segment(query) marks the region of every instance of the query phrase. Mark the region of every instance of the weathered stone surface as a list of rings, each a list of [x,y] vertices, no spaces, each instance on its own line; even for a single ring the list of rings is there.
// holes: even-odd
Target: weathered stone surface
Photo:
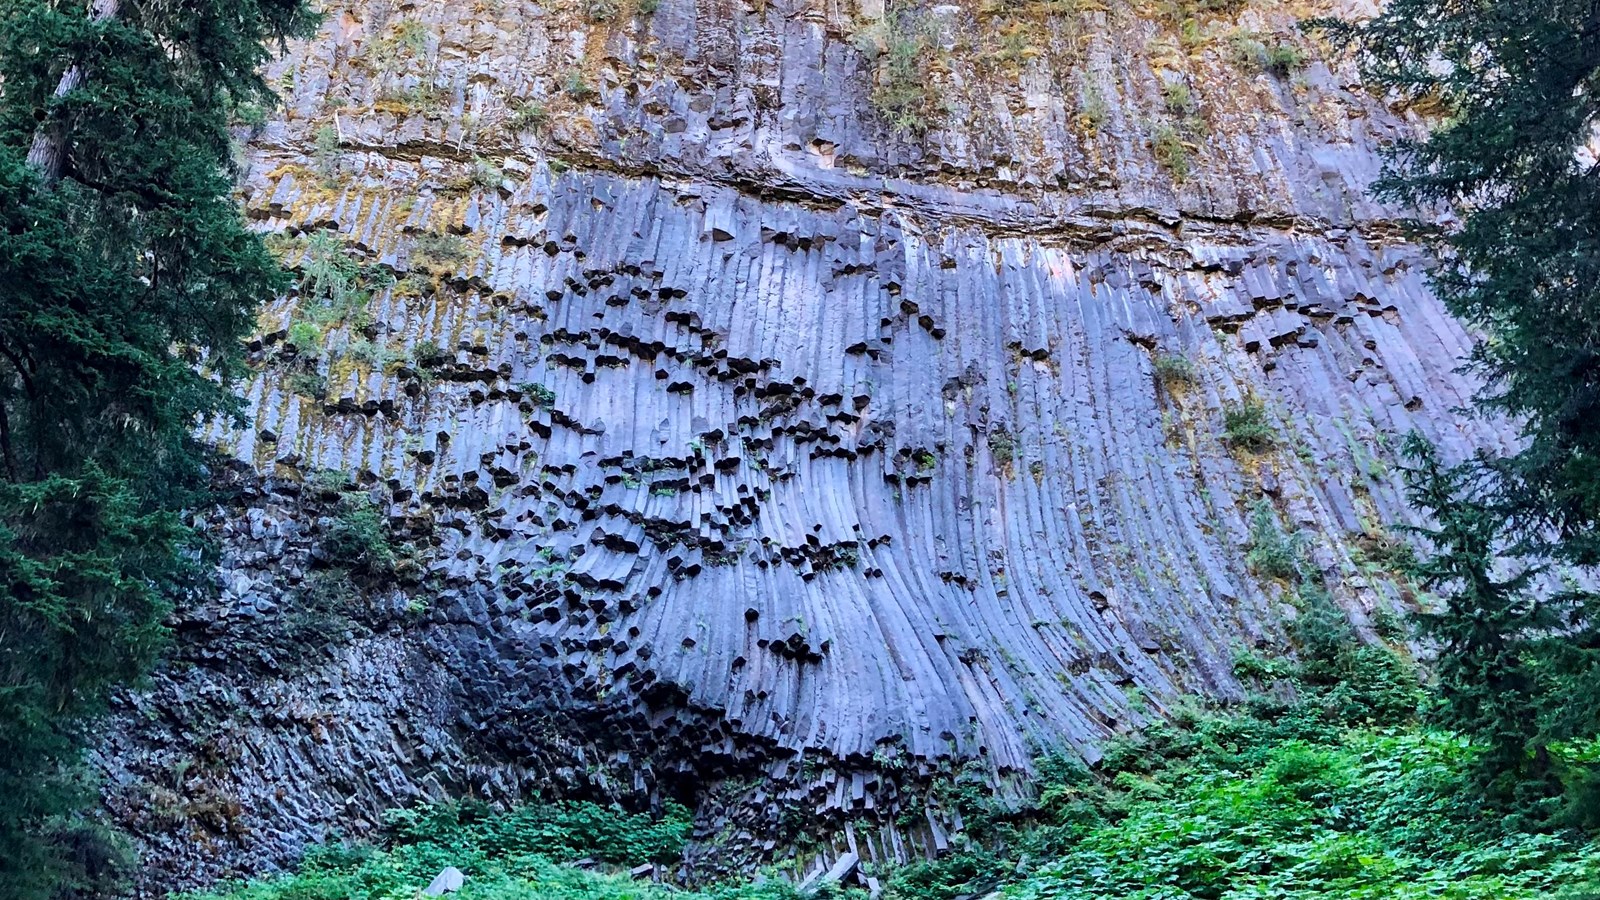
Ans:
[[[466,880],[464,874],[454,866],[448,866],[437,875],[422,892],[424,896],[440,896],[460,890],[464,885]]]
[[[1424,287],[1425,260],[1366,195],[1380,141],[1415,127],[1366,96],[1345,66],[1315,59],[1292,79],[1245,71],[1231,56],[1230,28],[1257,29],[1297,42],[1285,9],[1256,3],[1191,47],[1135,8],[1113,3],[1031,12],[1040,52],[1016,64],[996,61],[1001,12],[940,12],[949,58],[937,80],[950,109],[921,140],[890,134],[871,105],[871,62],[847,40],[858,12],[839,4],[662,1],[658,13],[590,25],[572,8],[430,1],[333,8],[322,35],[272,67],[289,112],[250,138],[248,214],[268,234],[338,233],[361,261],[390,273],[360,316],[329,327],[312,361],[285,340],[298,295],[271,303],[254,354],[247,427],[210,432],[237,461],[233,499],[206,514],[223,548],[220,595],[183,610],[176,657],[148,691],[126,699],[102,746],[109,811],[141,836],[151,890],[291,863],[309,842],[371,830],[384,808],[440,797],[604,796],[639,805],[677,797],[699,810],[696,873],[788,855],[798,833],[840,837],[796,872],[942,849],[961,823],[935,805],[908,827],[900,814],[924,807],[928,782],[970,763],[1002,791],[1021,791],[1039,748],[1065,746],[1092,758],[1103,737],[1159,715],[1181,693],[1238,694],[1230,663],[1238,647],[1285,650],[1286,595],[1246,569],[1250,507],[1265,496],[1360,628],[1410,600],[1365,554],[1404,511],[1393,466],[1396,437],[1416,427],[1456,455],[1510,436],[1449,415],[1472,391],[1454,371],[1469,339]],[[337,590],[319,543],[335,517],[336,482],[368,491],[415,554],[394,578],[361,577]],[[1150,124],[1171,115],[1162,85],[1182,81],[1196,98],[1192,175],[1179,183],[1153,159]],[[1254,397],[1264,403],[1278,446],[1251,454],[1223,441],[1223,412]],[[420,20],[426,49],[391,60],[398,22]],[[515,132],[508,117],[531,97],[545,104],[545,124]],[[1192,362],[1192,384],[1156,376],[1164,356]]]

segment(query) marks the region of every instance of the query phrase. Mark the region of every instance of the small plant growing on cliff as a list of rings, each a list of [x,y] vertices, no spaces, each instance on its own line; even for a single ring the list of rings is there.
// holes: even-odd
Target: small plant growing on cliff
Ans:
[[[1246,71],[1268,73],[1280,78],[1286,78],[1305,65],[1304,55],[1295,45],[1282,42],[1267,43],[1266,36],[1250,31],[1241,31],[1233,34],[1229,41],[1234,61]]]
[[[988,436],[987,441],[994,459],[1001,467],[1008,467],[1014,460],[1016,449],[1014,436],[1006,429],[1002,427],[991,432]]]
[[[322,321],[333,321],[344,317],[364,304],[368,298],[361,286],[362,272],[360,264],[347,254],[343,241],[331,232],[319,231],[309,240],[301,266],[300,289],[303,311]]]
[[[1278,439],[1277,434],[1268,420],[1265,405],[1255,397],[1248,397],[1239,403],[1227,405],[1224,410],[1224,438],[1231,446],[1256,452],[1269,450],[1276,446]]]
[[[1192,385],[1197,382],[1197,374],[1194,364],[1188,357],[1174,353],[1163,353],[1155,357],[1153,364],[1156,377],[1163,386],[1170,390]]]
[[[388,372],[403,359],[403,355],[390,347],[372,340],[360,339],[350,343],[345,355],[378,371]]]
[[[403,61],[420,59],[426,54],[429,34],[428,26],[418,18],[404,18],[399,21],[385,34],[373,43],[367,54],[370,67],[380,73],[393,73]]]
[[[412,265],[425,272],[435,275],[451,274],[461,267],[470,257],[470,251],[465,241],[459,236],[443,232],[422,232],[415,235],[411,255]]]
[[[340,143],[340,135],[336,126],[328,124],[317,128],[314,137],[314,158],[318,174],[325,183],[331,181],[338,174]]]
[[[428,82],[408,88],[387,89],[379,93],[377,106],[391,112],[428,115],[440,111],[450,100],[450,93],[448,89],[433,83]]]
[[[933,75],[944,56],[939,40],[938,20],[905,2],[895,2],[887,7],[882,22],[859,33],[854,42],[858,48],[877,59],[874,88],[871,95],[872,102],[893,131],[920,135],[927,131],[939,107],[939,100]]]
[[[507,120],[507,126],[514,132],[535,131],[541,129],[548,120],[548,113],[544,105],[538,100],[529,99],[521,102],[515,106]]]
[[[1184,181],[1191,172],[1191,162],[1189,150],[1182,136],[1174,126],[1164,122],[1157,125],[1151,137],[1152,152],[1157,162],[1172,175],[1175,180]]]
[[[517,385],[518,392],[530,400],[538,407],[547,409],[553,407],[556,398],[554,392],[549,388],[541,384],[528,382]]]
[[[1298,541],[1283,531],[1279,526],[1276,514],[1270,502],[1263,497],[1252,507],[1250,532],[1251,542],[1246,555],[1246,561],[1251,570],[1260,576],[1293,581],[1298,579],[1300,572]]]
[[[1104,93],[1098,84],[1093,81],[1086,81],[1083,88],[1081,118],[1089,133],[1096,133],[1106,125],[1110,118],[1110,107],[1105,98]]]
[[[481,157],[474,158],[470,179],[472,185],[485,190],[491,190],[498,189],[505,178],[505,172],[490,161]]]
[[[379,508],[368,495],[356,491],[346,491],[341,495],[337,512],[330,523],[320,548],[334,564],[368,574],[382,574],[392,572],[398,559],[395,548],[391,545],[386,524]]]
[[[286,383],[290,391],[298,395],[314,400],[321,400],[325,398],[327,390],[326,379],[318,373],[312,372],[296,372],[287,378]]]
[[[411,354],[413,366],[419,369],[430,369],[443,363],[446,358],[446,353],[437,343],[431,340],[424,340],[418,342],[413,348]]]
[[[322,343],[322,334],[320,329],[312,322],[301,320],[293,323],[289,328],[287,338],[289,343],[301,354],[314,355],[321,351]]]
[[[563,83],[563,89],[566,94],[575,101],[580,102],[586,101],[594,96],[595,91],[588,83],[582,71],[576,68],[569,71]]]
[[[1179,117],[1187,117],[1195,111],[1195,103],[1191,92],[1187,85],[1180,81],[1167,84],[1163,87],[1163,98],[1165,106],[1168,112]]]

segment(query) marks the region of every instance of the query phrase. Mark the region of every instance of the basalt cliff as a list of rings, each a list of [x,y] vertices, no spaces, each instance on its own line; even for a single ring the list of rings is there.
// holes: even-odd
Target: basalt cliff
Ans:
[[[1290,653],[1296,591],[1249,558],[1268,530],[1297,547],[1307,579],[1326,588],[1369,639],[1414,599],[1386,565],[1393,523],[1407,519],[1396,464],[1398,437],[1416,428],[1457,457],[1508,435],[1456,416],[1473,386],[1455,371],[1469,339],[1426,288],[1427,259],[1369,193],[1385,143],[1416,132],[1420,119],[1363,90],[1351,64],[1295,22],[1352,7],[1262,0],[964,0],[946,5],[820,0],[352,0],[332,3],[317,38],[290,47],[268,70],[285,104],[238,128],[245,212],[301,279],[263,312],[241,421],[217,422],[219,501],[197,514],[217,540],[219,590],[179,609],[175,650],[147,688],[120,700],[97,752],[108,814],[138,838],[147,894],[288,865],[311,843],[370,831],[386,809],[439,798],[607,797],[638,809],[675,799],[698,814],[685,872],[697,878],[777,860],[804,870],[852,850],[865,859],[903,859],[942,848],[962,824],[938,800],[954,779],[1025,793],[1033,758],[1056,749],[1093,757],[1104,738],[1160,716],[1182,695],[1235,696],[1238,652]]]

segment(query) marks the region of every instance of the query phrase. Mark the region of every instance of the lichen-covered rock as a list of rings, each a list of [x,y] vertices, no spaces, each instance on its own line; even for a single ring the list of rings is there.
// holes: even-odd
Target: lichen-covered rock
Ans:
[[[1389,523],[1406,518],[1393,465],[1396,437],[1417,428],[1456,456],[1511,436],[1452,416],[1473,388],[1454,372],[1469,339],[1424,286],[1425,260],[1367,193],[1381,141],[1416,127],[1363,92],[1346,66],[1293,29],[1294,6],[1260,3],[1216,16],[1107,0],[1015,0],[931,7],[705,0],[542,6],[525,0],[371,2],[332,7],[322,34],[272,67],[288,110],[249,136],[244,193],[248,213],[307,278],[264,314],[243,429],[221,422],[209,432],[235,460],[226,500],[203,515],[221,544],[220,592],[181,611],[175,660],[119,709],[101,748],[108,808],[144,845],[148,891],[291,863],[309,842],[372,829],[384,808],[436,797],[606,796],[641,805],[676,797],[701,813],[690,864],[699,875],[790,855],[803,834],[827,856],[872,861],[940,849],[960,822],[928,801],[928,785],[965,769],[1015,793],[1040,749],[1064,746],[1092,758],[1104,737],[1159,715],[1181,693],[1238,694],[1230,663],[1242,647],[1284,652],[1292,596],[1245,565],[1253,510],[1264,499],[1360,630],[1411,600],[1378,562]],[[374,501],[402,558],[392,566],[357,568],[329,548],[355,493]],[[902,41],[919,41],[912,83],[891,62]]]

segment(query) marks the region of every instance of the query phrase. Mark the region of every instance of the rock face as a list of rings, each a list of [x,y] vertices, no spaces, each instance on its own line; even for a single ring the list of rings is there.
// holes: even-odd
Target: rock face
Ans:
[[[246,136],[246,209],[306,278],[264,315],[245,424],[210,431],[231,458],[228,499],[202,516],[220,540],[220,592],[181,611],[175,659],[106,728],[107,807],[143,844],[147,893],[291,864],[309,843],[371,829],[383,809],[431,798],[610,797],[639,807],[675,797],[696,807],[701,826],[688,862],[697,875],[794,855],[797,874],[940,849],[960,823],[936,803],[941,780],[978,777],[1014,794],[1041,750],[1063,747],[1090,757],[1106,736],[1157,716],[1180,693],[1238,694],[1230,663],[1240,647],[1285,652],[1293,592],[1246,566],[1255,510],[1300,533],[1309,574],[1326,585],[1364,633],[1411,599],[1381,568],[1386,524],[1405,517],[1394,466],[1396,436],[1417,428],[1457,455],[1508,436],[1452,417],[1472,387],[1453,372],[1469,341],[1424,286],[1425,258],[1397,238],[1396,215],[1366,198],[1381,142],[1416,128],[1362,91],[1348,67],[1292,28],[1307,3],[1183,13],[1184,5],[1091,0],[915,6],[843,3],[607,0],[580,9],[515,0],[335,4],[320,35],[270,67],[288,109]],[[396,566],[340,555],[361,512],[403,551]]]

